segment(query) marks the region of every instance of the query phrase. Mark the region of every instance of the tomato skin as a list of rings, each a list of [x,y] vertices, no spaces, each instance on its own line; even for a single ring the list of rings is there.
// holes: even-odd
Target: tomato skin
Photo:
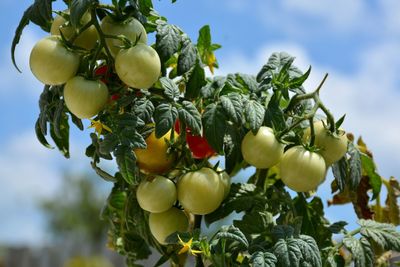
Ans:
[[[170,209],[177,200],[177,192],[175,184],[169,179],[161,176],[157,176],[150,181],[146,180],[142,181],[139,185],[136,192],[137,199],[139,204],[142,209],[154,213],[159,213],[164,212]]]
[[[74,40],[73,44],[80,47],[84,48],[87,50],[93,49],[98,39],[98,34],[96,29],[94,25],[92,25],[84,31]],[[68,41],[75,33],[76,29],[70,25],[66,26],[62,26],[67,22],[62,16],[58,15],[54,19],[50,31],[51,35],[55,35],[60,36],[60,30],[64,36]],[[91,17],[90,13],[85,13],[81,21],[82,26],[90,21]],[[69,10],[64,10],[65,13],[69,14]]]
[[[297,192],[307,192],[316,189],[319,184],[324,180],[326,173],[326,167],[325,162],[322,156],[317,153],[308,151],[304,147],[300,146],[294,146],[285,152],[280,163],[280,174],[282,182],[291,189]]]
[[[159,139],[155,137],[155,132],[152,132],[146,139],[147,149],[134,149],[137,159],[137,163],[142,172],[154,174],[161,174],[166,172],[170,170],[175,160],[175,154],[168,153],[168,145],[165,140],[170,140],[171,131],[170,131]]]
[[[79,55],[67,49],[61,42],[60,36],[47,36],[37,42],[30,53],[30,58],[29,62],[31,71],[38,80],[45,84],[52,85],[60,85],[66,83],[70,78],[74,77],[78,70],[80,61]]]
[[[186,142],[189,148],[192,153],[192,157],[195,159],[202,159],[211,157],[215,155],[216,155],[216,153],[214,149],[210,146],[207,140],[204,136],[199,136],[193,135],[190,129],[186,127]],[[174,127],[175,127],[175,131],[180,132],[180,125],[179,120],[177,120]]]
[[[209,168],[203,168],[197,171],[187,173],[180,178],[177,184],[178,194],[178,199],[184,209],[194,214],[203,215],[211,213],[219,207],[224,197],[224,187],[218,174],[213,170]]]
[[[276,138],[274,134],[272,129],[268,127],[262,126],[259,130],[255,136],[251,131],[246,134],[242,141],[241,148],[243,157],[246,162],[255,167],[262,169],[269,168],[277,164],[281,159],[283,155],[284,147]]]
[[[329,130],[324,127],[323,121],[317,121],[319,122],[314,122],[315,146],[321,149],[319,152],[325,160],[327,166],[329,166],[341,159],[345,155],[347,151],[348,141],[347,137],[345,133],[346,132],[339,128],[339,132],[337,136],[334,136]],[[305,132],[304,137],[306,141],[309,141],[311,132],[309,127]]]
[[[220,173],[219,172],[219,176],[224,189],[224,193],[223,198],[224,200],[229,194],[231,186],[231,178],[225,171]]]
[[[116,72],[120,79],[126,84],[131,87],[141,89],[147,89],[151,87],[158,79],[161,73],[161,62],[159,56],[155,50],[151,47],[144,44],[138,43],[137,45],[128,49],[122,49],[117,55],[115,60],[115,64]]]
[[[107,16],[102,19],[101,24],[101,28],[104,33],[108,35],[115,35],[113,36],[123,35],[127,38],[133,43],[135,43],[138,35],[140,35],[139,43],[147,44],[147,34],[145,29],[139,21],[134,18],[130,18],[125,21],[121,22],[114,21],[110,16]],[[120,47],[124,45],[120,40],[111,38],[107,38],[106,41],[108,47],[113,57],[116,57],[121,48]]]
[[[103,109],[107,102],[109,97],[108,88],[103,82],[99,81],[88,80],[80,76],[75,76],[66,83],[64,87],[64,99],[67,106],[70,111],[76,116],[81,119],[90,118],[96,115]]]
[[[149,227],[152,234],[155,238],[160,244],[166,244],[165,239],[170,235],[177,231],[182,232],[187,232],[189,223],[188,219],[184,212],[174,207],[164,212],[160,213],[150,213],[149,218]]]

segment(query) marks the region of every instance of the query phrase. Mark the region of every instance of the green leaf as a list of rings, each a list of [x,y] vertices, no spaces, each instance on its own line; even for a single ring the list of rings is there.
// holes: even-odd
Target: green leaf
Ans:
[[[382,184],[382,180],[380,176],[376,171],[375,164],[371,158],[365,154],[361,153],[361,163],[363,171],[365,172],[369,179],[369,183],[372,189],[373,195],[371,200],[373,200],[377,198],[378,197],[381,190]]]
[[[228,124],[224,141],[225,166],[225,171],[229,174],[233,173],[239,169],[237,168],[241,168],[240,164],[243,160],[241,149],[241,141],[244,135],[243,130],[239,129],[233,125]]]
[[[347,161],[345,157],[344,157],[332,165],[332,170],[334,178],[335,178],[336,184],[341,192],[344,191],[346,185],[348,169],[348,165]]]
[[[245,248],[248,248],[249,244],[245,236],[240,230],[240,229],[232,225],[228,226],[223,226],[219,232],[216,235],[214,239],[219,240],[225,239],[226,240],[236,241]]]
[[[202,87],[207,84],[206,83],[205,76],[205,72],[203,68],[198,61],[197,61],[193,69],[189,75],[189,77],[188,81],[186,85],[185,97],[189,99],[194,99],[198,98]]]
[[[266,126],[268,126],[276,130],[276,131],[280,131],[285,130],[287,126],[286,123],[283,111],[280,107],[279,99],[277,98],[277,94],[274,94],[270,100],[268,104],[268,106],[265,113],[265,122]]]
[[[377,244],[381,247],[386,250],[391,250],[400,251],[400,232],[397,231],[395,226],[391,224],[381,223],[376,222],[372,220],[366,220],[362,219],[357,222],[361,227],[360,231],[361,235],[370,240],[371,239]]]
[[[251,262],[253,267],[275,267],[277,262],[277,259],[273,253],[259,251],[252,254],[250,261]]]
[[[40,125],[40,123],[39,119],[38,119],[35,124],[35,131],[37,138],[42,145],[50,149],[54,148],[47,142],[47,141],[45,137],[42,132]]]
[[[261,104],[254,100],[250,100],[245,102],[244,107],[244,113],[246,121],[249,125],[250,128],[254,134],[257,133],[258,129],[262,126],[264,120],[265,114],[265,110],[263,106]]]
[[[271,229],[274,224],[274,219],[271,213],[267,212],[253,212],[251,213],[246,213],[241,220],[234,220],[234,225],[240,229],[246,236],[250,237],[253,235],[259,235],[268,234],[271,230]]]
[[[276,71],[281,69],[281,68],[289,63],[293,62],[294,58],[292,56],[285,52],[276,52],[272,54],[268,60],[267,64],[265,64],[257,75],[257,81],[260,82],[264,80],[266,78],[273,75],[273,74],[278,72]]]
[[[179,112],[179,117],[180,121],[184,122],[190,129],[193,135],[201,135],[202,124],[201,115],[197,109],[192,102],[187,101],[183,101],[181,107],[178,112]]]
[[[57,147],[64,156],[64,157],[68,158],[70,157],[69,150],[69,129],[68,116],[64,113],[63,112],[60,118],[59,125],[55,126],[52,122],[50,125],[50,134],[55,143]],[[56,130],[55,127],[59,128],[58,129],[59,135],[56,134]]]
[[[361,170],[361,154],[359,150],[353,143],[349,143],[348,149],[348,153],[350,157],[348,161],[349,162],[350,174],[349,185],[351,189],[356,189],[358,186],[361,180],[362,175]]]
[[[236,124],[240,124],[242,120],[243,109],[242,100],[241,96],[239,94],[235,93],[231,93],[231,94],[221,96],[220,99],[222,106],[223,107],[225,112],[228,116],[230,120],[231,120]]]
[[[158,105],[156,109],[154,114],[155,124],[155,133],[157,138],[161,138],[163,136],[174,127],[175,122],[178,116],[178,112],[176,108],[170,104],[166,103],[161,103],[163,104]]]
[[[52,4],[53,0],[35,0],[35,2],[30,6],[25,11],[16,29],[12,43],[11,48],[11,55],[13,64],[18,71],[21,72],[16,63],[15,58],[15,50],[20,40],[20,38],[24,29],[31,21],[42,28],[45,31],[49,33],[52,19]]]
[[[70,4],[70,21],[72,26],[76,28],[80,28],[78,27],[81,26],[81,19],[85,13],[86,12],[87,12],[92,2],[92,0],[72,0]]]
[[[316,242],[312,237],[305,235],[300,235],[300,238],[296,240],[298,240],[298,245],[300,248],[302,255],[301,265],[303,266],[318,267],[322,267],[322,262],[319,250],[319,248]]]
[[[114,152],[114,156],[116,157],[116,161],[122,176],[127,183],[131,185],[137,183],[135,171],[136,171],[136,158],[134,154],[132,149],[130,147],[119,145]]]
[[[176,26],[168,24],[163,24],[165,25],[160,25],[157,27],[156,42],[156,49],[160,57],[163,62],[167,61],[172,55],[178,51],[180,46],[181,40],[180,32],[178,28]]]
[[[253,75],[238,73],[236,76],[237,81],[245,87],[248,91],[252,92],[256,92],[259,90],[258,87],[258,83],[256,79]]]
[[[99,141],[99,149],[101,153],[106,154],[113,152],[119,143],[118,137],[116,134],[110,133],[105,136],[104,139]]]
[[[211,47],[211,35],[210,26],[208,25],[204,25],[199,31],[199,36],[197,42],[197,46],[200,51],[209,50]]]
[[[343,239],[343,242],[346,247],[352,254],[352,258],[354,259],[355,267],[373,267],[374,265],[374,253],[372,249],[371,245],[367,239],[363,237],[362,236],[360,240],[352,236],[348,236]]]
[[[288,87],[291,89],[298,88],[302,86],[303,84],[307,79],[308,78],[311,71],[311,65],[308,70],[302,75],[298,77],[296,77],[290,80],[289,83]]]
[[[135,104],[134,112],[135,110],[135,115],[145,122],[150,122],[151,120],[155,109],[153,104],[150,100],[145,98],[141,98],[140,100],[139,98]]]
[[[189,38],[185,38],[183,42],[182,48],[178,58],[177,73],[179,75],[181,75],[189,71],[194,65],[195,67],[197,56],[197,50],[195,45],[191,42]]]
[[[64,115],[65,115],[64,110],[64,103],[62,100],[58,100],[58,102],[55,111],[53,115],[53,121],[52,123],[54,127],[54,132],[55,134],[59,139],[62,138],[61,127],[61,120]]]
[[[174,81],[166,77],[162,77],[161,79],[160,77],[160,82],[164,91],[165,95],[167,96],[169,100],[173,101],[177,98],[179,97],[180,93],[178,86],[176,85]]]
[[[341,232],[346,229],[344,228],[347,224],[348,226],[348,223],[344,221],[339,221],[334,223],[329,226],[329,230],[333,233],[337,234]]]
[[[279,239],[275,244],[273,248],[273,254],[276,256],[277,260],[277,266],[282,267],[296,267],[300,266],[300,260],[302,256],[302,253],[298,245],[297,240],[293,238],[288,238],[290,239]]]
[[[207,140],[210,145],[217,153],[222,153],[223,149],[224,138],[227,126],[227,120],[225,115],[221,106],[213,103],[208,105],[205,110],[203,114],[203,121],[204,133]]]

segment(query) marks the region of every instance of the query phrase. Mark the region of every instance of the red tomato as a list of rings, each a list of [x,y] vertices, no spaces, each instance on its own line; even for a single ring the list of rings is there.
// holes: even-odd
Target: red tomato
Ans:
[[[210,146],[205,137],[201,136],[197,136],[192,134],[190,128],[186,128],[186,141],[188,145],[188,146],[192,153],[192,157],[196,159],[202,159],[210,157],[216,154],[216,153],[212,147]],[[179,135],[180,131],[180,124],[178,119],[175,124],[175,130]]]
[[[109,77],[106,77],[106,74],[108,70],[108,66],[106,65],[102,65],[104,66],[101,66],[95,70],[95,76],[99,76],[101,77],[100,80],[105,83],[107,83],[107,81]]]

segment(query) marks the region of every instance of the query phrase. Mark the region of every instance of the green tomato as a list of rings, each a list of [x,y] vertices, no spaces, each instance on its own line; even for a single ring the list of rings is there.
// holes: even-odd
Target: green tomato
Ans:
[[[224,194],[223,199],[225,199],[229,194],[231,186],[231,178],[225,171],[220,173],[219,172],[219,176],[224,189]]]
[[[94,25],[92,25],[84,31],[75,39],[73,44],[80,47],[90,50],[93,49],[98,39],[98,34],[96,29]],[[60,32],[62,33],[64,37],[68,40],[75,34],[76,30],[72,25],[66,24],[67,21],[62,16],[58,15],[54,18],[50,31],[51,35],[61,35]],[[85,13],[81,20],[81,24],[82,26],[87,23],[91,20],[91,16],[89,13]],[[69,14],[69,10],[63,11],[67,14]]]
[[[154,213],[158,213],[166,211],[170,209],[177,200],[177,192],[175,184],[169,179],[161,176],[157,176],[152,180],[150,181],[146,179],[140,183],[136,192],[137,199],[139,204],[141,208],[147,211]]]
[[[108,89],[106,85],[99,80],[88,80],[80,76],[75,76],[66,83],[64,87],[64,97],[65,103],[69,110],[76,116],[81,119],[90,118],[98,114],[104,107],[108,100],[109,96]]]
[[[173,207],[165,212],[159,213],[150,213],[149,218],[149,227],[152,234],[158,242],[162,244],[166,244],[165,239],[170,235],[176,232],[187,232],[189,223],[187,217],[183,211]]]
[[[104,34],[115,36],[122,35],[129,39],[132,43],[136,43],[137,37],[140,36],[138,43],[147,44],[147,34],[145,29],[139,21],[134,18],[129,18],[124,21],[115,21],[109,16],[105,16],[101,22],[101,28]],[[121,48],[119,47],[123,46],[123,42],[121,40],[113,38],[107,38],[106,41],[108,47],[111,53],[114,57],[117,55]]]
[[[242,140],[241,149],[244,160],[254,167],[262,169],[269,168],[277,164],[281,159],[284,151],[284,147],[276,138],[274,134],[272,129],[268,127],[263,126],[262,125],[255,136],[250,130]]]
[[[294,146],[285,152],[280,163],[280,174],[282,182],[291,189],[297,192],[307,192],[316,189],[319,184],[324,180],[326,173],[326,167],[325,162],[322,156],[317,153],[308,151],[304,147],[300,146]]]
[[[345,133],[346,132],[341,129],[340,128],[338,134],[332,134],[328,129],[324,127],[323,121],[314,122],[315,144],[316,146],[321,149],[319,152],[325,160],[327,166],[329,166],[341,159],[345,155],[347,151],[348,141],[347,137]],[[309,127],[305,132],[304,137],[307,142],[309,141],[311,131]]]
[[[209,168],[203,168],[197,171],[187,173],[180,178],[177,184],[178,194],[178,199],[184,209],[194,214],[203,215],[210,213],[217,209],[220,205],[224,196],[224,186],[219,175],[213,170]]]
[[[116,73],[123,82],[129,86],[134,88],[143,89],[147,89],[153,85],[158,79],[160,75],[161,69],[161,62],[159,56],[155,50],[151,47],[140,43],[135,46],[128,49],[124,49],[120,51],[116,57],[115,62]]]
[[[79,55],[69,50],[63,45],[59,36],[48,36],[38,41],[32,49],[29,62],[31,71],[38,80],[45,84],[52,85],[60,85],[66,83],[70,78],[74,77],[78,70],[80,62]]]

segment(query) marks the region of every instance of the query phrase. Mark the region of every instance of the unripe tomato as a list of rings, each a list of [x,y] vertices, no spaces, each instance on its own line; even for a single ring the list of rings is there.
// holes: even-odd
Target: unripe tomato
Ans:
[[[134,18],[129,18],[124,21],[115,21],[109,16],[107,16],[102,19],[101,24],[101,28],[104,34],[109,35],[117,36],[119,35],[123,35],[133,43],[136,43],[137,36],[140,36],[139,43],[147,44],[147,34],[145,29],[139,21]],[[118,39],[111,38],[107,38],[106,41],[107,45],[110,50],[111,54],[115,57],[118,53],[123,45],[123,42]]]
[[[209,168],[203,168],[197,171],[187,173],[180,178],[177,184],[178,194],[178,199],[182,206],[188,211],[194,214],[203,215],[210,213],[217,209],[220,205],[224,196],[224,186],[218,174],[213,170]]]
[[[140,169],[144,172],[148,173],[159,174],[164,173],[171,169],[175,159],[175,154],[168,153],[168,145],[166,141],[170,140],[171,130],[161,138],[156,138],[154,131],[146,139],[147,149],[134,149],[137,159],[137,163]]]
[[[326,173],[326,167],[325,162],[322,156],[317,153],[308,151],[304,147],[300,146],[294,146],[285,152],[280,163],[280,174],[282,182],[291,189],[297,192],[307,192],[313,190],[324,180]]]
[[[137,199],[139,204],[141,208],[147,211],[154,213],[158,213],[166,211],[170,209],[177,200],[177,192],[175,184],[169,179],[161,176],[157,176],[150,181],[146,179],[140,183],[136,192]]]
[[[115,60],[115,64],[116,72],[119,77],[123,82],[129,86],[134,88],[147,89],[153,85],[158,79],[160,75],[161,71],[161,62],[159,56],[155,50],[151,47],[144,44],[138,43],[137,45],[128,49],[122,49],[117,55]]]
[[[164,212],[160,213],[151,213],[149,216],[149,227],[152,234],[158,242],[162,244],[166,244],[165,240],[167,237],[175,232],[184,232],[188,230],[188,226],[189,224],[188,219],[184,212],[174,207]]]
[[[224,190],[224,194],[223,199],[225,199],[229,194],[231,186],[231,178],[225,171],[220,173],[219,174]]]
[[[31,52],[30,57],[30,68],[35,77],[44,84],[53,85],[60,85],[66,83],[70,78],[74,77],[78,70],[80,62],[79,55],[66,48],[62,43],[60,37],[56,36],[47,36],[36,43]]]
[[[256,135],[255,135],[250,131],[246,134],[242,141],[241,147],[242,153],[244,160],[254,167],[262,169],[269,168],[277,164],[281,159],[283,154],[284,148],[283,144],[278,141],[275,136],[272,129],[268,127],[263,126],[259,128],[259,129]]]
[[[96,29],[94,25],[92,25],[84,31],[74,40],[73,44],[80,47],[84,48],[88,50],[93,49],[98,39],[98,34]],[[66,21],[61,15],[57,15],[54,20],[51,26],[50,33],[53,35],[60,35],[60,30],[64,37],[68,40],[74,35],[77,29],[71,25],[65,26]],[[90,13],[85,13],[81,20],[81,24],[82,26],[90,21],[91,17]],[[69,14],[69,10],[66,10],[65,13]]]
[[[322,121],[314,122],[315,144],[316,146],[321,149],[319,152],[325,160],[327,166],[329,166],[341,159],[345,155],[347,151],[348,140],[344,130],[340,129],[337,135],[332,134],[329,130],[325,128]],[[311,131],[309,127],[305,132],[304,136],[307,142],[310,138]]]
[[[98,80],[88,80],[80,76],[75,76],[66,83],[64,87],[64,99],[67,106],[70,111],[77,117],[82,119],[86,118],[90,118],[98,114],[104,107],[108,100],[108,89],[106,85],[102,82]]]

